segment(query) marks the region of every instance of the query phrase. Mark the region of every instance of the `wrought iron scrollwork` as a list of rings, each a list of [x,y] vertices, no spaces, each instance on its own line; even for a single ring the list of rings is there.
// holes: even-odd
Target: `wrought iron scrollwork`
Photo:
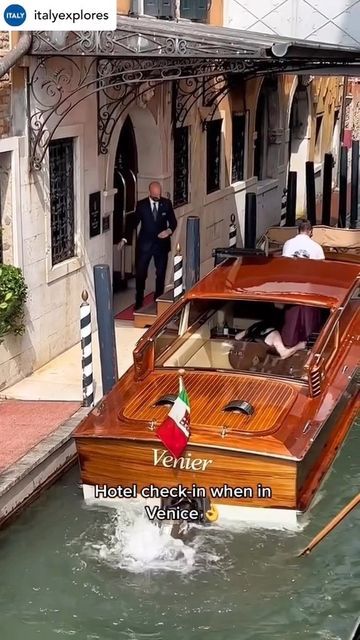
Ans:
[[[199,55],[198,48],[184,38],[172,37],[167,34],[141,33],[135,31],[136,23],[132,22],[131,29],[119,29],[115,31],[87,32],[56,32],[61,35],[54,35],[48,32],[34,32],[31,53],[38,55],[48,55],[61,53],[65,55],[96,55],[100,57],[136,56],[143,55],[182,56],[189,55]]]
[[[189,127],[175,127],[174,138],[174,167],[173,171],[174,177],[174,182],[173,199],[174,207],[182,206],[188,202],[189,192]]]
[[[204,77],[195,76],[184,79],[181,79],[173,83],[173,121],[176,127],[183,127],[189,113],[202,94]]]
[[[98,76],[99,80],[98,105],[98,150],[99,154],[106,154],[113,131],[118,121],[134,101],[138,100],[142,105],[146,104],[148,96],[152,97],[156,82],[145,80],[146,76],[146,67],[150,68],[149,63],[140,70],[135,60],[128,60],[107,59],[98,61]]]
[[[211,65],[208,70],[211,75],[200,77],[199,76],[186,79],[181,79],[174,84],[173,109],[173,119],[176,127],[180,127],[184,126],[187,117],[194,105],[202,98],[202,106],[211,108],[203,123],[212,120],[223,99],[230,93],[236,81],[236,74],[232,73],[225,73],[219,74],[217,66]],[[247,68],[245,62],[242,66],[242,72]]]
[[[30,106],[31,110],[30,123],[31,162],[32,168],[39,170],[46,151],[56,129],[71,110],[88,96],[89,88],[97,84],[96,71],[96,58],[89,62],[79,59],[56,56],[50,59],[41,59],[36,66],[32,74],[30,85]]]
[[[204,79],[203,88],[203,107],[211,107],[218,102],[218,98],[220,98],[222,93],[226,88],[228,83],[227,81],[228,79],[226,75],[223,74]]]
[[[248,64],[241,60],[219,60],[217,64],[199,59],[155,58],[128,58],[124,59],[106,58],[76,58],[64,56],[54,56],[42,59],[35,65],[29,84],[31,113],[30,118],[31,162],[33,168],[39,171],[50,141],[57,128],[71,111],[93,93],[98,95],[98,141],[99,153],[107,153],[109,142],[117,122],[121,116],[136,99],[145,104],[157,86],[166,81],[181,81],[178,85],[177,109],[176,116],[178,124],[184,121],[195,100],[199,99],[204,88],[203,78],[208,83],[212,77],[228,73],[242,73],[249,70]]]
[[[31,50],[31,54],[40,55],[54,55],[59,54],[75,56],[92,55],[102,57],[114,57],[167,56],[211,59],[222,59],[259,58],[262,54],[258,42],[241,42],[240,36],[237,41],[233,41],[227,37],[218,36],[211,32],[208,27],[194,29],[194,25],[182,24],[180,34],[178,24],[176,29],[163,29],[162,21],[136,20],[118,16],[118,23],[116,31],[84,32],[73,31],[65,32],[50,32],[40,31],[34,32]]]
[[[65,140],[57,140],[50,146],[49,162],[50,184],[51,218],[51,233],[52,265],[55,265],[74,256],[75,252],[74,203],[74,157],[73,140],[69,139]]]
[[[209,86],[206,94],[204,94],[204,105],[210,108],[209,112],[206,116],[203,122],[203,128],[206,128],[207,122],[212,121],[222,102],[231,92],[239,81],[239,78],[232,74],[229,74],[218,77],[216,77],[213,83]]]

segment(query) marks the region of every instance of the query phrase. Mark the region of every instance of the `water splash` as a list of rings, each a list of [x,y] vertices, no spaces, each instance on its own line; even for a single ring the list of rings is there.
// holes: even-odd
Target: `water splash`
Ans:
[[[189,544],[185,544],[182,540],[173,538],[170,533],[172,526],[159,526],[148,519],[140,505],[130,505],[128,501],[126,507],[120,507],[111,511],[110,519],[104,524],[101,537],[101,542],[87,542],[84,547],[85,553],[115,568],[125,569],[130,572],[139,573],[149,570],[156,571],[173,571],[183,573],[188,573],[195,569],[198,549],[204,546],[204,536],[200,531]],[[202,549],[201,554],[202,564],[216,563],[219,558],[217,555]]]
[[[295,536],[307,526],[308,520],[297,522],[293,528],[283,527],[280,523],[242,521],[224,519],[210,526],[192,525],[189,538],[184,539],[174,539],[171,535],[171,525],[160,525],[149,520],[144,511],[143,505],[140,501],[127,500],[124,504],[118,503],[110,508],[107,504],[94,503],[85,507],[98,513],[97,526],[85,535],[82,541],[82,550],[86,557],[95,559],[116,569],[122,569],[132,573],[143,573],[147,571],[164,572],[171,571],[184,574],[188,574],[197,570],[207,570],[210,566],[213,570],[216,563],[219,569],[218,560],[224,560],[227,536],[252,533],[257,541],[266,539],[271,529],[273,536],[277,534],[286,538]]]

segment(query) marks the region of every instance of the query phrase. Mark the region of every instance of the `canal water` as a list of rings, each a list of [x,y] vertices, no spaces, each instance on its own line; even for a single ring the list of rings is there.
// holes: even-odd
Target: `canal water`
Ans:
[[[311,512],[309,524],[302,531],[291,534],[280,531],[257,531],[244,529],[218,530],[214,527],[199,533],[189,547],[172,540],[139,514],[87,508],[83,506],[77,470],[72,471],[22,515],[12,526],[0,534],[0,640],[58,640],[69,637],[79,640],[205,640],[286,640],[305,639],[348,640],[360,611],[360,508],[356,509],[309,557],[297,558],[297,554],[324,525],[360,490],[359,452],[360,448],[360,425],[354,428],[320,494],[320,499]]]

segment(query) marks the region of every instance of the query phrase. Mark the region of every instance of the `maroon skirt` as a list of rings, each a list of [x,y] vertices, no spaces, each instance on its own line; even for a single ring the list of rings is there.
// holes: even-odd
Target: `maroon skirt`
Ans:
[[[285,313],[284,324],[280,333],[285,346],[289,348],[294,346],[300,342],[307,341],[311,334],[316,333],[320,330],[321,322],[321,313],[319,309],[312,307],[296,305],[287,309]]]

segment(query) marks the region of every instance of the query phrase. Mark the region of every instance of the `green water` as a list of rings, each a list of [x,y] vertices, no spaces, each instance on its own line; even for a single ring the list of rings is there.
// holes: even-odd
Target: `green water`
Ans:
[[[360,507],[356,510],[307,558],[296,558],[296,554],[327,521],[359,491],[360,479],[359,457],[360,431],[358,427],[353,430],[322,491],[320,500],[311,513],[310,522],[304,531],[292,535],[277,531],[220,531],[213,528],[199,534],[189,548],[182,548],[161,534],[154,526],[136,516],[126,523],[124,513],[84,508],[76,470],[71,472],[20,517],[18,521],[0,535],[0,640],[52,640],[69,637],[82,640],[185,640],[189,638],[214,640],[309,639],[348,640],[360,611]]]

